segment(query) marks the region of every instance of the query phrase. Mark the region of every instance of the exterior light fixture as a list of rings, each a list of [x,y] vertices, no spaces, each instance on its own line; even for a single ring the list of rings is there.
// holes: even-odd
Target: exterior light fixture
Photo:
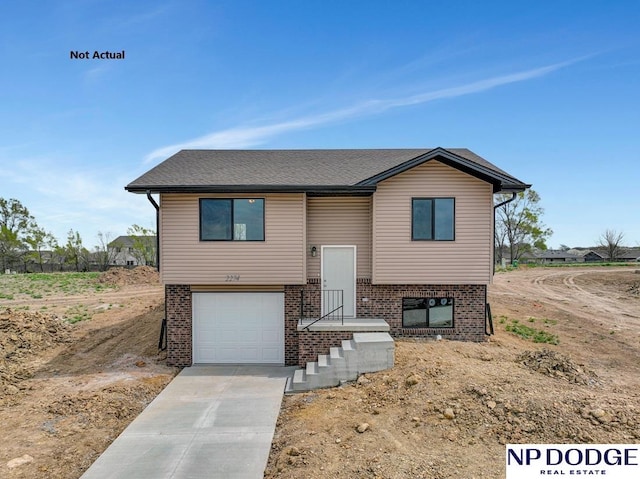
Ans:
[[[317,255],[317,248],[315,245],[311,247],[311,255],[312,257],[316,257]]]

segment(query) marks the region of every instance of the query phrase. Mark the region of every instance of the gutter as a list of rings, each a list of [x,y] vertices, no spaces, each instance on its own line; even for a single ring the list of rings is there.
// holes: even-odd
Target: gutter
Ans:
[[[134,193],[199,193],[203,194],[212,193],[254,193],[258,194],[277,193],[303,193],[333,195],[368,195],[373,194],[376,190],[376,185],[367,186],[351,185],[175,185],[171,186],[161,185],[147,185],[135,186],[127,185],[124,190]]]
[[[146,195],[149,202],[153,205],[156,210],[156,262],[158,273],[160,270],[160,231],[159,214],[160,208],[158,204],[152,196],[150,191],[146,189]]]

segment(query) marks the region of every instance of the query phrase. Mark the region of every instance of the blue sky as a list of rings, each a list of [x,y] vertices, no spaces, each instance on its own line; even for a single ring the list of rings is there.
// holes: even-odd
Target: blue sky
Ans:
[[[170,0],[133,2],[77,0],[0,2],[0,198],[18,198],[44,227],[64,242],[68,229],[78,230],[88,248],[96,244],[98,230],[118,236],[134,223],[153,228],[155,212],[144,196],[126,193],[122,187],[181,148],[356,148],[467,147],[527,183],[541,195],[544,223],[555,231],[548,245],[591,246],[607,228],[624,232],[626,245],[640,246],[640,1],[486,1],[241,1]],[[124,60],[70,59],[70,51],[126,51]]]

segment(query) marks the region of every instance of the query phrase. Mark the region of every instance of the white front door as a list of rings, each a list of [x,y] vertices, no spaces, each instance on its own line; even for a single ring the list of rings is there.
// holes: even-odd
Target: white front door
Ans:
[[[356,246],[322,246],[321,254],[322,258],[321,277],[322,275],[322,290],[343,290],[343,313],[345,317],[355,317],[356,313],[355,307],[356,285]],[[322,293],[322,314],[328,314],[333,308],[336,302],[331,299],[331,293]]]

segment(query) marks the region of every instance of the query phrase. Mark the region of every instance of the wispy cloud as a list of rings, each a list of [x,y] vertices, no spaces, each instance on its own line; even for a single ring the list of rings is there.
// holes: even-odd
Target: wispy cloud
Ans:
[[[95,83],[101,81],[112,69],[113,62],[102,62],[96,66],[89,69],[84,73],[84,80],[89,84]]]
[[[533,69],[490,78],[454,87],[434,90],[408,96],[389,99],[372,99],[345,108],[314,115],[267,125],[231,128],[215,132],[177,144],[170,145],[153,150],[145,157],[144,162],[149,163],[169,156],[182,149],[226,149],[255,147],[280,134],[343,121],[358,117],[376,115],[391,109],[428,103],[437,100],[454,98],[490,90],[500,86],[521,82],[544,76],[581,60],[581,58]]]

